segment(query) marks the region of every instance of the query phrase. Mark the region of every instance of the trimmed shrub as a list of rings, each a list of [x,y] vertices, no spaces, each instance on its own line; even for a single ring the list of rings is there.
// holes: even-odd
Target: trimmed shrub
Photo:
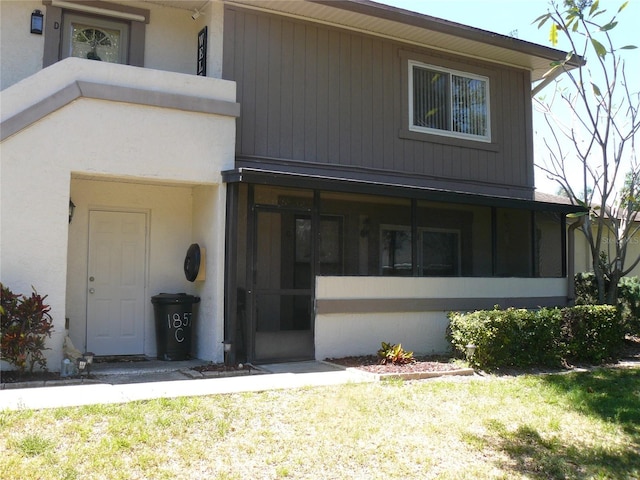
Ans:
[[[618,297],[621,316],[626,333],[640,336],[640,278],[636,277],[623,277],[619,283]]]
[[[593,272],[580,272],[575,275],[575,292],[576,298],[575,303],[578,305],[593,305],[598,304],[598,290],[595,275]],[[605,284],[608,285],[608,280],[605,278]]]
[[[0,350],[3,359],[16,367],[22,374],[29,366],[29,372],[33,372],[35,364],[46,371],[47,362],[43,353],[45,349],[45,337],[50,337],[53,329],[52,318],[49,313],[50,307],[44,303],[46,296],[41,296],[34,290],[30,297],[20,294],[14,294],[11,290],[0,283],[1,294],[0,311]]]
[[[563,309],[562,338],[567,360],[574,362],[584,362],[597,364],[616,359],[622,350],[624,339],[624,328],[616,307],[608,305],[579,305],[572,308]]]
[[[453,312],[449,314],[450,324],[450,340],[455,350],[464,354],[469,343],[477,346],[473,358],[468,359],[471,364],[488,370],[505,367],[559,366],[562,356],[562,348],[559,341],[560,337],[561,313],[559,309],[543,309],[536,311],[510,308],[502,311],[497,307],[493,310],[468,313]]]
[[[624,277],[620,279],[618,286],[618,304],[625,333],[627,333],[640,336],[640,279],[637,277]],[[576,299],[576,305],[593,305],[598,304],[597,286],[595,275],[591,272],[587,273],[579,273],[575,275]],[[606,284],[609,281],[605,279]]]
[[[599,364],[605,361],[615,359],[620,352],[624,338],[622,325],[616,308],[611,306],[593,306],[589,305],[570,308],[544,308],[537,310],[513,309],[501,310],[497,307],[489,311],[479,311],[468,313],[450,312],[449,338],[455,351],[465,355],[467,345],[472,344],[476,346],[473,357],[467,360],[474,366],[488,370],[511,367],[526,368],[538,366],[557,367],[568,361]]]

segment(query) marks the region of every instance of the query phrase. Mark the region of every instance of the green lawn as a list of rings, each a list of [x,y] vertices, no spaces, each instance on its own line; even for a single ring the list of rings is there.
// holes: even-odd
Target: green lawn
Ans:
[[[282,391],[138,402],[130,404],[0,413],[0,479],[17,479],[393,479],[576,478],[627,479],[640,478],[640,370],[613,369],[567,375],[451,379],[410,382],[399,381]]]

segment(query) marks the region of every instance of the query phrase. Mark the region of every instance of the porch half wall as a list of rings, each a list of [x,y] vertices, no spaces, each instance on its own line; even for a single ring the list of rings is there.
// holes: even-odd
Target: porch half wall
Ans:
[[[510,307],[535,308],[545,306],[565,306],[567,301],[568,285],[566,278],[458,278],[356,277],[316,277],[315,355],[317,360],[347,356],[375,354],[382,341],[402,344],[404,348],[419,354],[440,354],[449,352],[450,346],[446,338],[446,330],[449,323],[447,313],[451,311],[470,311],[482,309],[491,309],[495,305],[505,308]]]

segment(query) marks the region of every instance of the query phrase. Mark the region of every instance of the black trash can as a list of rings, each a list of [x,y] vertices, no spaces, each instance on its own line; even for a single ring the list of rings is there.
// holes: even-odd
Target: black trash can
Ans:
[[[162,293],[152,297],[151,301],[154,306],[156,333],[157,355],[158,359],[170,361],[185,360],[189,358],[191,351],[192,333],[195,316],[193,312],[193,305],[201,302],[199,297],[183,293],[173,294]]]

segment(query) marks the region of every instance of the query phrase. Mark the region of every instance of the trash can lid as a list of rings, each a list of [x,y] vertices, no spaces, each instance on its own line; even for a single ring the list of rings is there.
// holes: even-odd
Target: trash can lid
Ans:
[[[150,298],[153,304],[191,304],[200,302],[200,297],[186,294],[187,293],[178,293],[174,294],[168,293],[161,293]]]

